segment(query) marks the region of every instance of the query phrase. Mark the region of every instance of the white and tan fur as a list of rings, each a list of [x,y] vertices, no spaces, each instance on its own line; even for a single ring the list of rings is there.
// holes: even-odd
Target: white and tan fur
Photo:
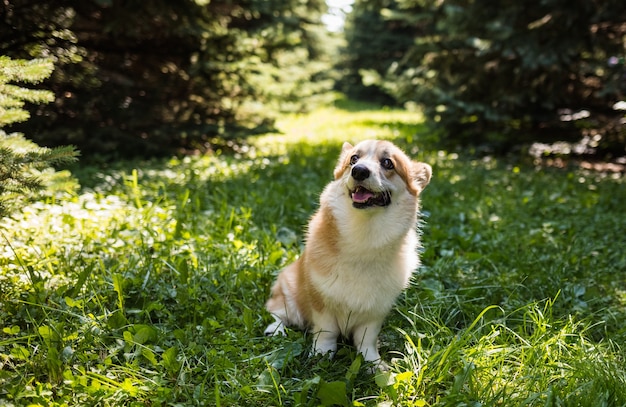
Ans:
[[[399,148],[387,141],[368,140],[353,146],[345,142],[334,172],[334,181],[328,184],[321,195],[319,209],[310,220],[304,251],[299,259],[282,270],[273,286],[266,307],[276,320],[265,329],[266,335],[283,334],[285,325],[309,330],[315,334],[314,353],[335,353],[339,335],[350,338],[365,360],[384,366],[379,354],[377,340],[383,322],[398,296],[407,285],[413,272],[419,265],[418,251],[419,239],[416,228],[419,205],[419,195],[429,182],[432,170],[428,164],[411,161]]]

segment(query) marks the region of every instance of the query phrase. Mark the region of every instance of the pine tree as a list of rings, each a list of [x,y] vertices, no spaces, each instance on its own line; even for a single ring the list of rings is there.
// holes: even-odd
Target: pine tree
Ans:
[[[224,139],[267,130],[280,110],[305,110],[312,98],[333,88],[327,74],[331,66],[324,49],[328,43],[321,20],[327,7],[324,0],[270,2],[265,0],[232,1],[228,0],[139,1],[57,0],[38,2],[27,0],[11,0],[0,30],[0,48],[8,57],[29,59],[42,56],[54,58],[55,68],[45,86],[56,94],[55,104],[36,107],[30,120],[11,127],[29,135],[35,142],[51,146],[56,145],[77,144],[84,155],[96,154],[109,158],[133,155],[153,155],[195,150],[203,151]]]
[[[425,115],[451,144],[475,145],[497,151],[504,151],[525,142],[577,141],[583,136],[590,138],[602,135],[598,149],[620,156],[625,153],[626,133],[623,126],[624,112],[615,108],[626,96],[625,40],[626,36],[626,2],[621,0],[568,2],[560,0],[535,0],[495,3],[482,0],[398,0],[399,12],[391,17],[420,28],[404,57],[394,62],[385,79],[384,88],[400,102],[413,102],[422,106]],[[372,3],[380,0],[366,0]]]
[[[338,84],[338,88],[352,98],[360,100],[390,104],[394,104],[393,96],[380,86],[380,78],[384,77],[392,64],[402,59],[409,48],[413,45],[414,39],[418,32],[416,25],[401,18],[393,18],[398,12],[398,0],[357,0],[352,5],[353,11],[347,16],[345,29],[346,47],[341,54],[341,59],[337,67],[342,71],[342,78]]]
[[[76,159],[77,153],[72,146],[53,148],[53,149],[42,147],[26,139],[19,133],[8,134],[0,129],[0,218],[9,214],[10,210],[15,208],[17,204],[34,192],[40,192],[47,187],[46,182],[54,179],[61,184],[68,185],[68,175],[64,174],[60,177],[54,175],[49,169],[52,165],[65,164]],[[54,99],[51,91],[24,88],[10,83],[14,82],[37,83],[49,76],[53,68],[52,62],[44,59],[26,60],[15,60],[2,56],[0,60],[0,128],[12,123],[23,121],[29,119],[29,114],[24,108],[25,102],[36,103],[48,103]],[[42,176],[45,170],[48,176]]]

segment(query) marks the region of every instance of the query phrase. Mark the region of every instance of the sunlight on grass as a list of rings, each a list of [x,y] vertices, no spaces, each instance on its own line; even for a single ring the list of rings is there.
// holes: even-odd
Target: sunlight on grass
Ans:
[[[560,321],[552,317],[554,301],[548,300],[542,303],[531,303],[506,315],[502,309],[486,308],[468,328],[455,332],[441,322],[425,319],[421,314],[411,313],[406,317],[411,327],[421,333],[415,336],[405,332],[405,351],[398,363],[399,373],[391,373],[387,384],[395,389],[389,393],[395,401],[418,398],[426,401],[427,405],[436,404],[449,405],[468,400],[479,400],[485,405],[562,405],[610,405],[612,400],[624,400],[626,376],[619,364],[621,359],[620,352],[609,343],[593,343],[588,334],[589,326],[570,317]],[[447,392],[439,394],[437,390],[445,382],[450,386]],[[491,310],[498,310],[491,317],[486,316]]]
[[[420,113],[401,110],[379,110],[367,109],[350,112],[338,107],[327,107],[305,115],[286,115],[277,122],[279,133],[262,136],[254,140],[254,144],[263,151],[272,154],[285,153],[292,144],[305,144],[313,146],[322,145],[334,145],[339,150],[343,142],[347,141],[354,144],[366,139],[406,139],[409,144],[418,144],[423,142],[415,135],[419,133],[421,137],[425,138],[427,134],[424,128],[423,118]]]
[[[212,155],[115,164],[109,171],[85,167],[75,172],[84,185],[80,193],[59,195],[31,204],[0,223],[0,405],[194,405],[567,406],[626,405],[625,351],[619,346],[625,342],[626,222],[622,205],[626,198],[623,178],[580,170],[547,169],[505,159],[465,157],[461,152],[441,152],[416,113],[343,104],[304,115],[283,117],[278,132],[257,137]],[[343,141],[355,142],[367,138],[390,138],[416,158],[432,164],[435,176],[423,195],[423,265],[383,328],[380,347],[386,360],[393,360],[390,373],[370,376],[352,347],[341,346],[335,359],[309,358],[310,334],[289,330],[286,337],[264,338],[263,329],[270,317],[262,308],[276,272],[300,254],[304,226],[315,209],[321,190],[329,180]]]

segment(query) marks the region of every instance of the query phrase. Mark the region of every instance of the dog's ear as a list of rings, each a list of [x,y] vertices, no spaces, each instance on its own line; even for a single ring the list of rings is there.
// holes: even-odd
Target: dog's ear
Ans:
[[[423,191],[424,189],[430,181],[432,174],[432,167],[428,164],[420,162],[413,162],[411,170],[411,177],[419,189],[419,192]]]
[[[347,160],[348,154],[352,151],[353,147],[350,143],[344,141],[339,159],[336,166],[334,170],[334,175],[335,179],[340,178],[344,170],[347,166]]]

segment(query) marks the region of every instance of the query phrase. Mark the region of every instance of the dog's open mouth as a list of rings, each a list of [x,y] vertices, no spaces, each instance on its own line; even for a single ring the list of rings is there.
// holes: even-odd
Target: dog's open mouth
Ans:
[[[389,191],[374,192],[367,189],[361,186],[357,186],[355,190],[350,192],[351,197],[353,202],[353,207],[361,209],[376,206],[382,206],[380,207],[388,206],[391,202],[391,197]]]

